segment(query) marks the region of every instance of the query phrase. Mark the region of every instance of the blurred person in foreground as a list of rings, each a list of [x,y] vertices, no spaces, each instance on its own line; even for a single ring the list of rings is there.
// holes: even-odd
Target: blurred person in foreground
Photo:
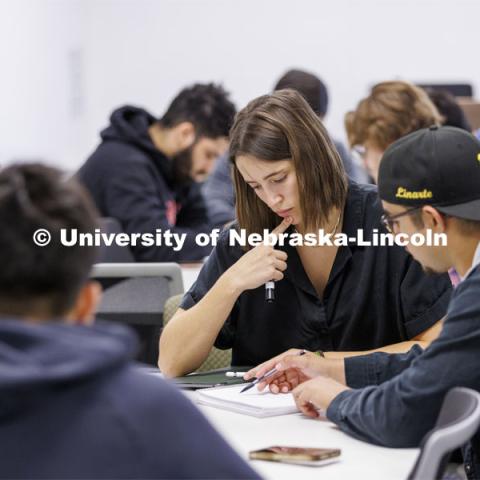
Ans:
[[[93,247],[63,246],[60,240],[60,229],[77,229],[82,233],[92,233],[97,225],[97,215],[92,203],[80,185],[57,170],[37,164],[12,165],[0,172],[0,222],[5,226],[0,233],[0,351],[1,361],[0,378],[1,404],[0,427],[0,478],[257,478],[256,474],[241,460],[185,397],[172,386],[156,376],[142,372],[131,362],[137,348],[135,339],[126,327],[113,324],[93,324],[93,313],[100,297],[100,287],[88,278],[96,253]],[[39,229],[45,229],[52,235],[49,245],[35,246],[33,236],[43,242],[46,236],[37,234]]]

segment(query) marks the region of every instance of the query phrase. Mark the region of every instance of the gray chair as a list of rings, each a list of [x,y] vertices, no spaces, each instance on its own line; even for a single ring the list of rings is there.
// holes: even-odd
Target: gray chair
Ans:
[[[470,389],[457,387],[448,392],[443,402],[441,410],[434,429],[429,432],[422,441],[420,454],[407,480],[432,480],[442,478],[451,452],[468,442],[477,431],[480,425],[480,393]]]
[[[170,297],[184,292],[182,275],[180,266],[175,263],[103,263],[94,265],[92,270],[91,277],[105,284],[105,280],[115,280],[114,284],[104,290],[102,300],[96,312],[97,319],[126,323],[130,325],[136,330],[141,342],[141,351],[137,359],[148,364],[156,365],[158,357],[158,342],[163,324],[163,312],[165,301]]]

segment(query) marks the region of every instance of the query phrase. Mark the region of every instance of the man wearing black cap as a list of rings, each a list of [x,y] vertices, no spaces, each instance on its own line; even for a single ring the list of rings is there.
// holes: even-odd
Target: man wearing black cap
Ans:
[[[435,126],[412,133],[393,143],[384,154],[379,173],[379,192],[385,212],[384,223],[394,234],[426,234],[427,229],[447,236],[447,246],[408,246],[409,253],[428,271],[444,272],[453,266],[463,279],[453,293],[441,335],[424,351],[416,345],[408,353],[400,354],[377,353],[340,360],[320,358],[314,354],[281,356],[276,359],[278,373],[266,381],[274,392],[292,390],[298,406],[307,416],[318,417],[318,408],[326,409],[326,416],[344,431],[359,439],[390,447],[418,447],[425,434],[434,427],[445,395],[451,388],[459,386],[480,390],[480,376],[478,362],[480,355],[480,142],[468,132],[456,128]],[[467,478],[480,478],[480,437],[478,433],[463,450]]]

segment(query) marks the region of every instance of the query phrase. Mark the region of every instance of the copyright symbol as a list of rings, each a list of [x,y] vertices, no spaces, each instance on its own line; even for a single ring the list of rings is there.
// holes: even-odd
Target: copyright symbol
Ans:
[[[34,232],[33,236],[33,240],[36,245],[42,247],[46,246],[50,243],[51,239],[51,234],[45,229],[39,229]]]

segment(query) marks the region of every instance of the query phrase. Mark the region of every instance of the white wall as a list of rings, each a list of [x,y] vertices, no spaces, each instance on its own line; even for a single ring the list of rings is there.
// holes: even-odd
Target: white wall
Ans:
[[[78,161],[79,149],[82,145],[80,134],[87,125],[81,110],[81,80],[75,73],[81,60],[83,44],[81,28],[84,6],[80,0],[48,0],[19,0],[11,1],[1,0],[0,8],[0,164],[16,159],[48,159],[54,163],[68,167]]]
[[[159,116],[180,88],[195,81],[218,81],[224,83],[239,107],[255,96],[269,91],[279,76],[289,67],[300,67],[318,73],[330,88],[331,106],[327,124],[334,135],[343,137],[343,114],[355,105],[373,83],[386,79],[399,78],[422,82],[472,82],[480,97],[480,69],[476,63],[480,1],[476,0],[170,0],[5,0],[0,6],[0,60],[9,72],[7,83],[2,79],[0,95],[4,109],[0,110],[0,127],[8,126],[9,136],[0,142],[0,153],[48,155],[54,162],[75,169],[98,142],[98,131],[106,125],[110,111],[123,103],[141,104]],[[15,25],[8,26],[3,14],[7,11],[16,19]],[[80,59],[73,67],[68,59],[73,50]],[[26,3],[30,8],[27,16],[20,12]],[[10,90],[17,90],[16,98],[12,98]]]

